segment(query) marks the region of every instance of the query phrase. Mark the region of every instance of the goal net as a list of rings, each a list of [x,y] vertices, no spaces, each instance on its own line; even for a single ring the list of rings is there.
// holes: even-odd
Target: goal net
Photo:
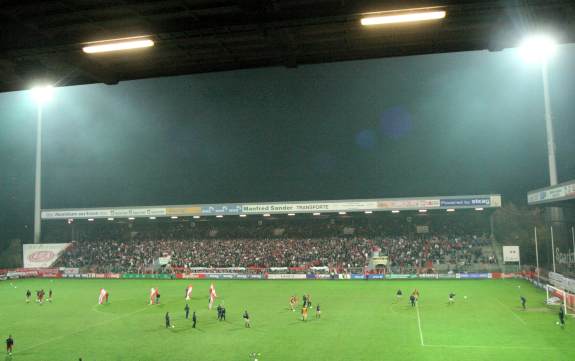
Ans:
[[[566,313],[571,315],[575,314],[575,295],[570,293],[551,285],[546,285],[546,305],[557,305],[563,307]]]

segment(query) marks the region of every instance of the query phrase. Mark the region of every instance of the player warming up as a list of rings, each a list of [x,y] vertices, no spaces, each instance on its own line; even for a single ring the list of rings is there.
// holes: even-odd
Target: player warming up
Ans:
[[[194,311],[193,310],[192,319],[192,328],[196,328],[196,324],[197,320],[196,312]]]
[[[455,299],[455,295],[452,291],[450,294],[449,292],[448,299],[448,304],[450,305],[454,303],[455,302],[454,297]]]
[[[401,300],[403,294],[401,289],[398,289],[396,293],[396,296],[398,303],[400,299]]]
[[[10,334],[6,340],[6,346],[8,355],[12,355],[14,345],[14,341],[11,334]]]
[[[185,310],[185,319],[189,319],[189,315],[190,309],[189,304],[186,303],[184,310]]]
[[[308,315],[308,310],[307,306],[303,306],[305,307],[302,307],[301,311],[302,317],[302,321],[307,321]]]
[[[29,291],[28,289],[26,292],[26,303],[30,303],[31,293],[30,289]]]
[[[558,316],[559,316],[559,320],[558,324],[562,327],[560,328],[564,328],[565,324],[565,314],[564,307],[563,303],[562,303],[560,308]]]
[[[320,319],[321,317],[321,311],[320,306],[318,303],[316,306],[316,315],[315,313],[316,319]]]
[[[171,325],[171,322],[169,312],[166,312],[165,318],[165,322],[166,328],[175,328],[173,327],[175,326]]]
[[[526,298],[523,296],[521,296],[520,299],[523,310],[526,310]]]
[[[245,310],[243,315],[244,323],[246,328],[251,328],[251,324],[249,315],[247,311],[248,310]]]
[[[412,307],[415,307],[416,303],[416,298],[414,294],[412,294],[409,299]]]
[[[48,297],[47,301],[51,303],[52,302],[53,292],[50,288],[49,290]]]

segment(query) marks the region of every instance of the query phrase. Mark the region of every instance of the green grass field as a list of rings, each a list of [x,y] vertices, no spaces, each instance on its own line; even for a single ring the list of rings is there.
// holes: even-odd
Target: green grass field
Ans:
[[[81,356],[84,361],[125,360],[154,360],[248,361],[250,352],[259,352],[263,361],[405,360],[453,360],[460,361],[483,360],[575,360],[575,324],[570,317],[564,330],[556,325],[557,311],[544,306],[544,292],[521,280],[367,281],[215,281],[220,303],[224,301],[227,311],[227,322],[217,322],[215,310],[207,311],[209,281],[95,280],[59,280],[37,279],[0,282],[0,335],[4,340],[10,332],[15,337],[15,352],[9,360],[75,361]],[[288,310],[289,295],[295,294],[301,299],[302,293],[310,293],[314,304],[320,302],[322,309],[322,320],[316,320],[313,311],[306,323],[301,321],[299,313]],[[198,329],[191,329],[191,322],[184,319],[184,289],[189,282],[194,285],[194,294],[190,306],[198,313]],[[54,289],[54,302],[42,305],[25,302],[25,290]],[[160,287],[162,305],[147,306],[148,291],[153,286]],[[418,308],[409,307],[407,295],[416,287],[421,294]],[[110,291],[110,305],[97,305],[97,299],[101,286]],[[252,319],[252,329],[245,329],[241,317],[246,308]],[[165,329],[164,313],[171,312],[175,329]],[[528,299],[528,311],[521,311],[519,301],[520,292]],[[457,294],[455,305],[447,306],[447,295],[451,290]],[[397,302],[395,292],[400,287],[404,292],[403,300]]]

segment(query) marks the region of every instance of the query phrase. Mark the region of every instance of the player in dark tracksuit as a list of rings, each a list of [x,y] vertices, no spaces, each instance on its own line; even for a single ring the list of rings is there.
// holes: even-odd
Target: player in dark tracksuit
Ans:
[[[12,355],[13,348],[14,344],[14,341],[11,335],[9,335],[9,336],[6,340],[7,353],[10,355]]]
[[[565,325],[565,313],[563,304],[562,303],[560,308],[559,315],[559,322],[561,327],[563,328]]]
[[[194,311],[192,315],[192,319],[193,325],[192,323],[192,328],[196,328],[196,325],[197,319],[195,311]]]
[[[415,307],[416,303],[416,297],[412,294],[410,297],[411,306],[414,307]]]
[[[520,297],[522,307],[524,311],[526,308],[526,298],[523,296]]]
[[[171,326],[170,323],[170,319],[169,312],[166,312],[165,319],[166,328],[169,328]]]
[[[189,304],[186,304],[184,309],[185,311],[185,318],[187,319],[189,318],[189,314],[190,310]]]

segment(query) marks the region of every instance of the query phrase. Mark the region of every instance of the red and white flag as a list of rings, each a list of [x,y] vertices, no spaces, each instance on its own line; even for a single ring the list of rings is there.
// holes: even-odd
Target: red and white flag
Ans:
[[[209,305],[209,309],[211,310],[216,297],[217,297],[216,291],[214,286],[213,283],[212,283],[209,290],[209,298],[210,296]]]
[[[103,303],[108,301],[108,294],[106,290],[102,288],[103,289],[100,289],[99,301],[98,302],[99,304],[103,304]]]
[[[156,288],[151,288],[150,293],[150,305],[155,304],[156,302],[156,297],[158,293],[158,289]]]
[[[186,289],[186,295],[185,299],[188,301],[192,297],[192,293],[193,289],[192,285],[189,285]]]

